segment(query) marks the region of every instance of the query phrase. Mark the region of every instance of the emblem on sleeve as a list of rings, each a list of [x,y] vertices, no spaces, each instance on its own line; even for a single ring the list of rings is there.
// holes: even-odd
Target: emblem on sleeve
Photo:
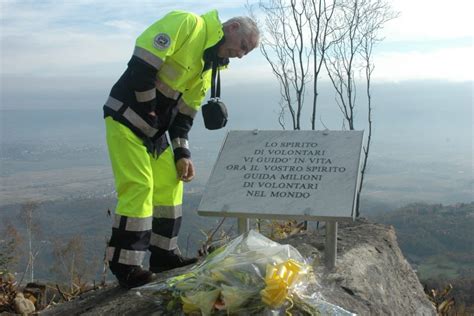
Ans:
[[[156,36],[155,36],[153,44],[156,49],[162,50],[166,49],[170,46],[171,40],[168,34],[162,33],[161,33]]]

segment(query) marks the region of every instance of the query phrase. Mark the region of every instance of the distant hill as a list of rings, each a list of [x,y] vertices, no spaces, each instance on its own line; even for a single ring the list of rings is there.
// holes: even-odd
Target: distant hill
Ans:
[[[34,214],[34,221],[38,227],[37,240],[33,240],[34,244],[42,242],[46,245],[42,248],[35,267],[37,278],[50,280],[55,278],[51,273],[50,268],[52,261],[52,245],[56,239],[65,241],[75,236],[81,236],[84,244],[85,255],[89,261],[97,263],[97,275],[101,270],[101,266],[106,240],[110,235],[112,222],[112,218],[107,216],[107,209],[114,210],[116,201],[115,196],[110,196],[77,198],[41,202]],[[181,251],[188,256],[196,256],[198,248],[205,242],[204,232],[216,227],[218,223],[218,218],[198,216],[196,211],[201,197],[201,193],[186,193],[183,206],[183,220],[179,240]],[[22,204],[0,205],[0,242],[2,241],[3,223],[11,222],[17,228],[21,235],[25,237],[25,226],[18,217]],[[221,227],[227,231],[235,224],[235,220],[230,219]],[[19,263],[18,271],[23,271],[27,263],[23,261],[27,256],[22,256],[23,260]],[[21,248],[25,249],[26,244],[22,243]],[[231,231],[236,232],[235,228]]]
[[[440,277],[454,278],[464,276],[474,277],[474,235],[473,231],[474,223],[474,202],[446,206],[439,204],[431,204],[419,203],[411,204],[394,211],[372,215],[371,218],[377,222],[393,225],[396,230],[399,243],[403,252],[417,269],[421,278]]]
[[[441,289],[452,283],[454,296],[459,309],[465,308],[466,315],[472,315],[474,308],[474,202],[444,206],[440,204],[429,204],[421,203],[411,204],[394,211],[370,215],[371,219],[377,222],[393,225],[396,230],[397,238],[401,249],[408,260],[416,270],[420,280],[428,289]]]

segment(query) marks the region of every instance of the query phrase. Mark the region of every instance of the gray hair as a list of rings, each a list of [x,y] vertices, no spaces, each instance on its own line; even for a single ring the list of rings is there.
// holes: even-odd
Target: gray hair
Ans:
[[[258,45],[259,40],[260,36],[260,32],[258,27],[255,21],[249,17],[243,16],[237,16],[239,17],[234,17],[230,19],[223,23],[224,26],[230,24],[234,22],[238,22],[240,24],[241,28],[240,27],[240,32],[246,36],[251,36],[255,38],[257,45]]]

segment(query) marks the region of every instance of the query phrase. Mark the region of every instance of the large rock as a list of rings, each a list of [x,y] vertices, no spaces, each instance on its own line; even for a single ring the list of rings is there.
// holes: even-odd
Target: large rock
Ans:
[[[393,228],[359,219],[354,223],[339,223],[337,268],[333,271],[327,271],[320,262],[324,262],[324,230],[296,235],[281,241],[295,246],[305,257],[312,258],[318,282],[311,290],[318,291],[325,300],[360,315],[436,315],[434,308],[425,295],[419,280],[399,249]],[[87,294],[74,301],[66,303],[40,314],[44,315],[162,315],[166,309],[160,296],[147,289],[125,291],[117,287],[112,287]],[[162,274],[161,280],[185,272],[186,267]]]
[[[315,270],[320,285],[316,288],[326,300],[347,310],[360,315],[436,315],[435,309],[424,293],[423,288],[413,270],[404,257],[397,243],[394,227],[371,223],[364,219],[360,219],[352,223],[339,223],[336,269],[328,272],[323,265],[316,265]],[[323,263],[324,234],[304,234],[291,237],[281,242],[293,245],[306,257],[313,257]]]
[[[28,315],[36,311],[35,306],[33,302],[28,299],[24,297],[24,294],[20,292],[19,294],[18,292],[14,300],[14,306],[16,313],[20,314],[21,315]]]

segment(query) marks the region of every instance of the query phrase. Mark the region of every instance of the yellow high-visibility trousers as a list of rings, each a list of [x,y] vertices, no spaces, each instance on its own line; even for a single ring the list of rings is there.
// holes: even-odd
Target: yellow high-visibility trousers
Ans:
[[[151,264],[157,265],[160,256],[177,248],[177,238],[181,224],[182,208],[183,182],[178,179],[173,153],[170,145],[157,158],[148,152],[142,140],[127,127],[109,117],[105,118],[107,144],[114,176],[118,202],[116,207],[112,234],[107,252],[107,256],[112,270],[129,266],[140,266],[148,249],[152,252]]]
[[[147,152],[147,148],[143,145],[143,141],[127,127],[107,116],[105,120],[108,149],[114,176],[118,202],[115,210],[116,214],[139,218],[152,216],[154,205],[166,205],[170,206],[182,204],[183,184],[178,178],[171,146],[167,148],[157,159]]]

